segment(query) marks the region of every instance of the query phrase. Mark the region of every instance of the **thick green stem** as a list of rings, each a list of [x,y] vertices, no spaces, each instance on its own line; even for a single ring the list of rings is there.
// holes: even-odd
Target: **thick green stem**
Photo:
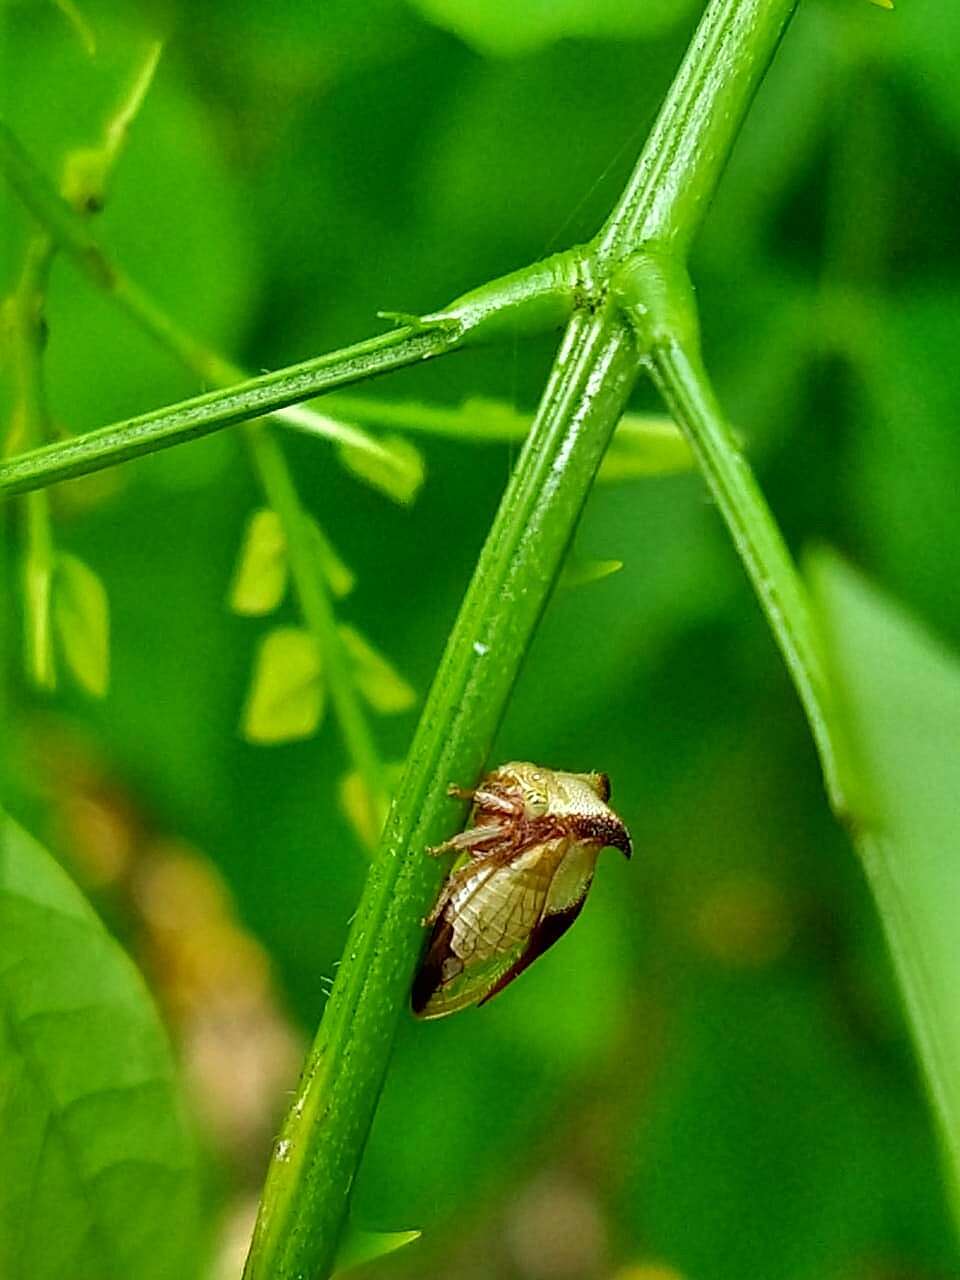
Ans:
[[[797,0],[715,0],[707,8],[635,168],[621,196],[597,240],[599,262],[618,259],[649,241],[659,241],[679,257],[684,257],[704,217],[745,116],[794,9]]]
[[[350,1189],[385,1072],[398,1018],[405,1005],[423,934],[421,920],[437,890],[441,869],[423,850],[447,835],[464,808],[446,795],[449,782],[471,783],[482,770],[495,732],[605,448],[630,393],[637,368],[631,339],[623,323],[606,314],[576,317],[569,330],[531,432],[500,507],[449,641],[410,750],[407,770],[352,929],[338,976],[294,1105],[287,1118],[269,1173],[246,1275],[249,1280],[291,1280],[300,1275],[326,1276],[333,1262]]]
[[[349,1197],[424,934],[419,923],[436,891],[441,869],[423,856],[423,849],[449,833],[464,809],[446,795],[448,783],[470,784],[481,771],[525,652],[552,586],[593,477],[639,369],[637,349],[626,322],[607,299],[610,267],[629,254],[649,228],[675,245],[686,245],[699,221],[742,117],[792,7],[792,0],[713,0],[634,177],[594,252],[576,260],[582,309],[575,312],[551,374],[547,390],[471,582],[422,716],[380,849],[357,912],[328,1006],[271,1164],[246,1274],[247,1280],[319,1280],[330,1272]],[[721,129],[710,125],[714,112],[728,121]],[[657,196],[661,184],[673,195]]]

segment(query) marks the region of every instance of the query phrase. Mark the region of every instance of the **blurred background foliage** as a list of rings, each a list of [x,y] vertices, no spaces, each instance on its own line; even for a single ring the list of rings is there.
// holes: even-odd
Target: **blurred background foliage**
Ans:
[[[493,755],[608,773],[638,853],[631,865],[606,856],[582,920],[565,941],[491,1007],[428,1026],[406,1020],[355,1194],[355,1219],[370,1229],[422,1228],[424,1239],[379,1266],[394,1273],[465,1280],[938,1280],[958,1273],[932,1132],[877,922],[851,848],[829,814],[800,708],[726,534],[696,474],[678,474],[597,488],[578,533],[578,555],[624,561],[615,576],[556,594]],[[116,257],[189,330],[253,370],[284,365],[375,332],[377,308],[430,311],[468,287],[592,234],[621,186],[701,9],[689,0],[506,4],[505,0],[215,0],[140,11],[101,0],[56,4],[5,0],[1,94],[8,123],[54,179],[67,149],[90,144],[158,24],[169,42],[96,229]],[[243,529],[260,500],[236,435],[227,432],[55,491],[56,539],[100,574],[111,604],[111,686],[102,703],[64,689],[51,700],[27,688],[17,643],[7,643],[6,787],[143,964],[173,1030],[206,1140],[219,1276],[231,1276],[277,1120],[337,962],[368,858],[338,802],[347,759],[330,715],[310,740],[258,747],[238,732],[261,625],[226,606]],[[892,14],[858,0],[803,0],[738,146],[694,258],[709,363],[793,548],[829,541],[955,645],[960,645],[957,310],[960,203],[960,11],[952,0],[903,0]],[[292,435],[285,445],[304,498],[358,578],[339,610],[424,695],[516,449],[417,436],[428,470],[417,502],[399,507],[340,468],[325,442]],[[53,421],[74,432],[192,394],[197,383],[62,262],[52,272],[46,369]],[[555,343],[538,341],[437,362],[362,390],[441,404],[494,395],[525,411],[534,407]],[[10,291],[30,224],[6,190],[0,208],[0,287]],[[417,709],[375,724],[384,758],[402,760]]]

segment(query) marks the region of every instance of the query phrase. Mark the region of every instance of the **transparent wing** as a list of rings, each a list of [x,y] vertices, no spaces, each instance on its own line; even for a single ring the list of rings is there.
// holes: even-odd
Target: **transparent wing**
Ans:
[[[413,1011],[426,1018],[442,1016],[489,997],[508,983],[511,971],[520,972],[535,957],[523,958],[541,922],[550,899],[551,886],[569,844],[565,838],[542,843],[520,854],[504,852],[502,858],[464,866],[454,872],[425,957],[415,981],[412,997]],[[535,951],[540,954],[548,942]]]

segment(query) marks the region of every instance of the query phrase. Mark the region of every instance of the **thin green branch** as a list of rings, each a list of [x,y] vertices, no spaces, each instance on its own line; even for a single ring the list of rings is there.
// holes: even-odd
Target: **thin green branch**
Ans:
[[[42,446],[51,434],[43,376],[43,355],[46,339],[45,303],[50,271],[60,243],[56,234],[41,223],[28,239],[24,266],[18,286],[8,305],[15,364],[16,395],[7,447]],[[43,491],[28,493],[25,504],[25,547],[23,559],[24,601],[24,643],[27,672],[40,688],[52,689],[57,681],[52,632],[55,551],[49,496]],[[102,208],[104,187],[155,71],[162,46],[153,43],[138,70],[130,90],[106,124],[101,147],[68,155],[64,167],[63,188],[72,190],[80,209],[89,214]],[[60,201],[53,192],[52,202]]]
[[[44,441],[50,432],[43,375],[43,354],[45,343],[44,305],[50,268],[54,253],[53,241],[42,231],[35,231],[28,241],[22,271],[16,288],[6,305],[13,360],[15,391],[8,440],[29,445]],[[43,492],[30,494],[24,508],[23,591],[23,638],[26,671],[34,684],[43,689],[52,689],[56,682],[51,613],[55,554],[49,496]]]
[[[102,149],[106,158],[107,172],[112,171],[127,140],[130,128],[140,111],[150,88],[163,51],[163,40],[154,40],[149,43],[141,63],[135,70],[128,89],[107,121],[103,133]]]
[[[776,522],[722,412],[700,355],[698,317],[692,288],[685,267],[671,255],[648,249],[628,261],[615,276],[614,292],[635,329],[637,341],[653,379],[673,417],[688,437],[779,645],[809,721],[821,759],[828,794],[839,813],[845,809],[833,732],[829,689],[804,587]]]
[[[779,646],[805,711],[819,752],[828,793],[838,814],[846,811],[837,764],[837,748],[833,739],[829,689],[804,587],[778,526],[722,412],[698,352],[677,342],[657,349],[652,356],[652,375],[674,418],[687,433]]]
[[[278,516],[284,531],[291,574],[302,614],[323,655],[324,673],[346,748],[364,785],[365,799],[369,809],[363,829],[379,832],[386,814],[388,795],[385,773],[337,626],[335,613],[305,513],[280,444],[265,424],[246,424],[245,433],[251,456],[268,501]]]
[[[471,398],[456,406],[410,401],[400,401],[355,395],[334,393],[324,399],[324,404],[340,417],[368,425],[392,428],[416,435],[428,435],[471,443],[520,443],[529,432],[533,417],[504,401],[484,398]],[[669,416],[626,412],[619,422],[610,448],[601,465],[597,481],[613,481],[685,470],[693,466],[693,457],[685,438]],[[314,431],[310,416],[299,420],[291,416],[284,424],[309,434]]]
[[[208,434],[230,425],[264,415],[334,387],[347,385],[445,353],[452,348],[441,330],[419,332],[407,327],[240,384],[234,390],[209,392],[165,409],[149,412],[105,428],[17,456],[0,463],[0,495],[14,494],[94,472]]]
[[[6,125],[0,120],[0,166],[12,186],[55,244],[66,253],[97,287],[113,298],[144,330],[205,381],[228,391],[215,391],[153,414],[147,414],[29,454],[10,458],[0,466],[0,494],[21,492],[118,463],[271,411],[332,441],[366,452],[379,467],[390,469],[397,464],[388,450],[362,430],[294,403],[330,386],[340,385],[440,353],[451,330],[440,324],[421,330],[403,329],[276,373],[244,382],[248,374],[181,328],[107,253],[92,234],[85,215],[102,206],[109,169],[128,130],[132,109],[141,102],[160,47],[153,45],[120,110],[106,127],[101,147],[77,151],[68,161],[64,178],[65,199],[55,191]],[[404,338],[433,334],[434,342],[404,342]]]

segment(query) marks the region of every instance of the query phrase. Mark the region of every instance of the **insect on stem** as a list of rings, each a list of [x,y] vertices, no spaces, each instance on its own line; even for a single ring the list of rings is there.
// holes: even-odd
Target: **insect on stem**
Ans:
[[[424,924],[434,926],[427,951],[412,988],[412,1008],[420,1018],[437,1018],[490,999],[510,983],[569,928],[583,906],[601,848],[618,847],[628,858],[633,850],[627,828],[609,806],[609,780],[605,774],[568,773],[517,762],[498,767],[473,793],[452,786],[449,792],[474,801],[468,828],[427,852],[432,855],[452,850],[461,854]]]

